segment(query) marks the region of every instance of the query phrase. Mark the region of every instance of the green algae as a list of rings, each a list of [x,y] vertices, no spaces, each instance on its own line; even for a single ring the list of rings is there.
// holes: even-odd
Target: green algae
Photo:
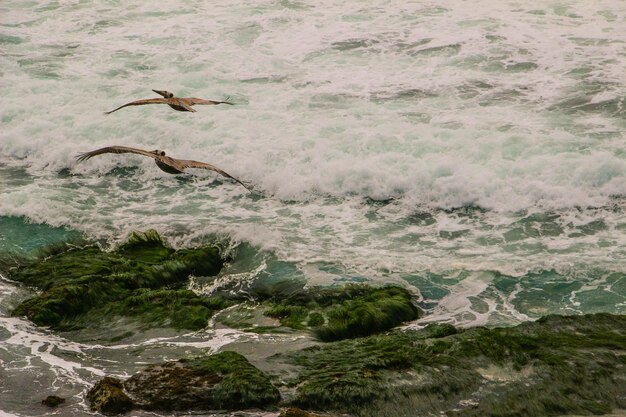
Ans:
[[[167,259],[174,251],[174,250],[165,246],[165,243],[157,232],[152,229],[144,233],[133,232],[126,243],[117,248],[116,252],[121,255],[127,258],[132,259],[146,263],[159,263]]]
[[[315,312],[314,312],[310,314],[309,313],[307,325],[309,327],[319,327],[323,325],[324,325],[325,321],[324,317],[321,313]]]
[[[365,336],[386,331],[404,322],[414,320],[419,317],[419,309],[411,302],[411,294],[403,288],[390,286],[381,288],[362,288],[362,292],[352,298],[343,300],[339,305],[331,305],[328,310],[327,317],[328,323],[315,328],[315,334],[321,341],[331,341]]]
[[[96,246],[72,247],[64,251],[56,248],[45,257],[28,262],[10,271],[10,278],[43,291],[39,294],[21,303],[11,312],[15,316],[26,316],[36,324],[60,330],[71,330],[90,324],[90,319],[102,320],[109,316],[127,316],[134,317],[147,324],[189,329],[203,328],[212,313],[225,305],[221,299],[203,300],[191,292],[182,290],[190,275],[215,275],[221,270],[223,263],[217,249],[209,246],[176,251],[166,245],[154,230],[143,233],[133,233],[128,241],[115,250],[107,252]]]
[[[304,289],[286,298],[272,297],[264,303],[269,306],[264,315],[280,320],[281,325],[298,330],[311,329],[321,341],[332,341],[365,336],[386,331],[404,322],[417,319],[421,311],[413,304],[411,294],[405,289],[395,286],[375,287],[359,284],[351,284],[341,287]]]
[[[184,289],[174,290],[166,289],[154,290],[140,289],[135,291],[129,296],[120,301],[108,303],[104,307],[92,310],[87,316],[81,319],[81,323],[97,323],[99,318],[105,317],[109,320],[116,317],[128,317],[133,318],[142,324],[142,328],[151,327],[169,327],[177,329],[199,330],[206,327],[208,320],[214,313],[230,306],[233,303],[220,297],[200,297],[192,291]]]
[[[300,368],[299,374],[285,383],[295,392],[286,403],[308,409],[334,411],[363,416],[397,415],[404,416],[445,414],[451,416],[553,416],[567,414],[601,414],[626,405],[626,316],[598,314],[581,316],[550,316],[511,328],[477,328],[462,330],[449,325],[430,325],[419,331],[394,331],[384,334],[314,346],[297,352],[275,356],[273,360],[285,361]]]
[[[309,309],[304,306],[279,304],[272,307],[264,313],[266,316],[279,319],[282,326],[284,326],[299,330],[306,329],[307,325],[303,322],[309,317]]]
[[[242,407],[260,407],[277,404],[280,399],[280,394],[277,388],[272,385],[268,376],[249,363],[245,357],[235,352],[226,351],[203,358],[196,358],[184,362],[185,367],[199,371],[218,374],[222,379],[215,389],[213,401],[216,406],[211,408],[238,409]]]

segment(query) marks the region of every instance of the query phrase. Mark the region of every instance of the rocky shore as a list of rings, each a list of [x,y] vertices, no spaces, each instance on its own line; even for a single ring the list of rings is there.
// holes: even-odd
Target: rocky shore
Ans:
[[[626,408],[626,316],[606,314],[571,316],[549,316],[513,327],[460,329],[448,324],[432,324],[418,330],[393,329],[422,316],[414,295],[402,287],[355,284],[320,289],[288,281],[252,287],[236,292],[217,289],[209,295],[199,295],[188,289],[190,276],[214,277],[225,263],[216,247],[208,246],[179,250],[171,249],[156,232],[134,233],[128,242],[109,252],[95,245],[57,248],[37,259],[21,260],[8,270],[11,279],[38,290],[34,296],[17,305],[12,315],[25,317],[56,332],[133,322],[137,331],[158,327],[187,331],[207,328],[210,318],[219,325],[254,333],[297,333],[311,338],[311,346],[294,350],[279,350],[262,364],[250,362],[245,356],[227,347],[218,353],[187,357],[155,363],[123,380],[106,375],[85,394],[92,410],[113,416],[137,409],[170,412],[178,411],[267,409],[293,416],[316,414],[366,416],[518,416],[599,415]]]

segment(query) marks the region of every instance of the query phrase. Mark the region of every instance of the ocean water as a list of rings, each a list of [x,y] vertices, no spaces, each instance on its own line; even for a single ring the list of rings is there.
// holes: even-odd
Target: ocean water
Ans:
[[[409,327],[436,320],[461,325],[510,325],[551,313],[626,312],[626,3],[621,0],[499,1],[304,1],[211,2],[175,0],[162,4],[86,0],[53,2],[6,0],[0,4],[0,253],[29,256],[45,245],[85,236],[113,246],[135,230],[157,229],[175,248],[216,241],[234,258],[219,280],[300,279],[317,286],[356,281],[399,284],[411,289],[427,316]],[[55,334],[8,315],[12,307],[32,293],[3,277],[0,286],[0,416],[52,414],[31,397],[63,392],[74,415],[87,414],[83,391],[103,374],[127,375],[147,363],[235,343],[260,343],[267,350],[284,339],[212,328],[188,335],[150,334],[126,344],[101,344],[87,338]],[[208,171],[175,177],[160,171],[149,159],[131,155],[105,155],[77,164],[76,154],[112,144],[162,150],[175,157],[210,162],[255,187],[253,193]],[[129,107],[107,116],[102,114],[132,100],[155,96],[150,89],[167,89],[179,95],[233,101],[233,106],[196,106],[197,113],[176,112],[163,105]]]

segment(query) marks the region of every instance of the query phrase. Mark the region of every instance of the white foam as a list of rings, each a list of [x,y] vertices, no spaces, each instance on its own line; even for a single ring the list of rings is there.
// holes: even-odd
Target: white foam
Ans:
[[[472,308],[471,297],[478,297],[487,289],[492,279],[491,273],[474,273],[450,288],[450,294],[441,299],[434,311],[423,319],[417,321],[417,325],[420,326],[428,323],[441,322],[449,322],[457,326],[478,325],[483,325],[487,324],[490,314],[493,310],[494,306],[490,305],[489,311],[482,313],[478,312]]]
[[[89,366],[85,366],[78,362],[67,360],[55,353],[55,351],[68,352],[79,354],[88,346],[75,343],[36,328],[34,325],[19,318],[0,317],[0,327],[8,331],[12,335],[2,342],[4,346],[12,346],[15,348],[20,348],[24,347],[30,350],[30,354],[27,358],[30,365],[24,366],[20,364],[18,368],[23,369],[35,366],[40,367],[32,364],[34,357],[49,366],[51,371],[59,377],[68,379],[84,385],[89,384],[78,371],[83,370],[96,376],[104,376],[104,372],[98,369]],[[10,369],[10,365],[5,368]]]
[[[124,349],[158,345],[167,346],[179,346],[206,349],[207,353],[214,353],[224,346],[232,343],[243,337],[252,338],[256,336],[233,329],[211,329],[206,331],[192,333],[174,337],[165,337],[151,338],[137,343],[127,344],[119,344],[107,346],[99,345],[94,345],[90,347],[91,349],[126,350]]]

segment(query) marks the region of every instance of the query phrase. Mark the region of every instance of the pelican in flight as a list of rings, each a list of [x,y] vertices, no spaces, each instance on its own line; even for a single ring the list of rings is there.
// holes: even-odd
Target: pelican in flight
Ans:
[[[198,98],[191,97],[187,98],[175,97],[174,94],[168,91],[156,90],[151,90],[163,97],[163,98],[142,99],[125,104],[111,111],[104,113],[109,114],[128,106],[135,106],[151,104],[166,104],[175,110],[180,111],[197,112],[191,107],[195,105],[213,105],[224,104],[233,105],[228,100],[224,101],[207,100]]]
[[[193,168],[206,169],[214,171],[225,177],[232,179],[249,190],[252,190],[248,186],[236,178],[215,166],[207,163],[190,160],[185,160],[168,157],[165,152],[160,150],[148,151],[140,149],[122,146],[110,146],[77,155],[77,160],[80,162],[91,158],[98,155],[109,153],[132,153],[150,157],[154,159],[158,167],[163,171],[172,174],[182,174],[188,168]]]

